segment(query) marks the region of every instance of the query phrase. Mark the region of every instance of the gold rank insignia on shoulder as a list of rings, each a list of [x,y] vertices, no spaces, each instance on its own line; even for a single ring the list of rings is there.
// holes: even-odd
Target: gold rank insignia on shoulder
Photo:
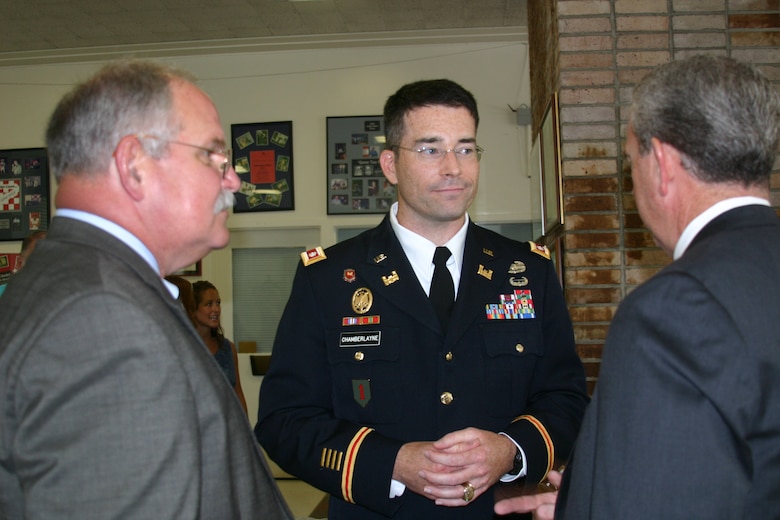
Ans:
[[[304,266],[307,266],[327,258],[321,246],[317,246],[316,248],[310,249],[306,251],[301,253],[301,256]]]
[[[546,246],[538,244],[532,241],[529,241],[531,251],[549,260],[550,260],[551,256],[549,249]]]

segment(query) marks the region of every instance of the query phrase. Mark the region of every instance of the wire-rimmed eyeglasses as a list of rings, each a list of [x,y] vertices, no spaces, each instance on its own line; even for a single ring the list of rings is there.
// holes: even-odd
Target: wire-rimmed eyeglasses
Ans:
[[[231,163],[232,154],[232,150],[228,148],[207,147],[163,138],[148,134],[135,135],[140,139],[150,139],[171,144],[175,144],[194,148],[205,152],[210,165],[221,173],[222,177],[225,177]]]
[[[416,157],[425,162],[432,163],[440,162],[451,151],[459,162],[476,162],[480,161],[484,150],[475,144],[467,144],[453,148],[445,149],[439,147],[427,145],[423,145],[413,148],[405,147],[398,145],[394,145],[389,148],[399,149],[414,152]]]

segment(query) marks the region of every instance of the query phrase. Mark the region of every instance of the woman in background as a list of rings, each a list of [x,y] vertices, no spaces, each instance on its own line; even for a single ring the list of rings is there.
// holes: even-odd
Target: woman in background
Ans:
[[[235,392],[246,414],[247,406],[241,387],[238,371],[238,362],[236,349],[233,343],[225,337],[220,321],[221,311],[221,299],[215,286],[207,281],[198,281],[193,284],[193,292],[195,301],[194,324],[204,342],[215,358]]]

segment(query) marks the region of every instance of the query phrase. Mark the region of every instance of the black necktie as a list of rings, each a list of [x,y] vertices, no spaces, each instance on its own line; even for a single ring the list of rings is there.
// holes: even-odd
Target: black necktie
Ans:
[[[434,255],[433,262],[435,267],[429,294],[429,298],[436,312],[443,330],[447,331],[450,315],[455,297],[454,286],[451,274],[447,268],[446,263],[451,254],[450,250],[445,247],[437,247]]]

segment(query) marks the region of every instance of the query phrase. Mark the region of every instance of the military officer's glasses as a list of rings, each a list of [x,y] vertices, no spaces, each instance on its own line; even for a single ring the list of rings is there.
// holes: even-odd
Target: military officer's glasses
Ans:
[[[437,163],[443,160],[448,153],[452,152],[458,161],[464,163],[480,161],[484,150],[480,147],[474,144],[468,144],[452,148],[446,149],[428,145],[423,145],[412,148],[394,145],[390,148],[394,148],[413,152],[420,161],[427,163]]]

